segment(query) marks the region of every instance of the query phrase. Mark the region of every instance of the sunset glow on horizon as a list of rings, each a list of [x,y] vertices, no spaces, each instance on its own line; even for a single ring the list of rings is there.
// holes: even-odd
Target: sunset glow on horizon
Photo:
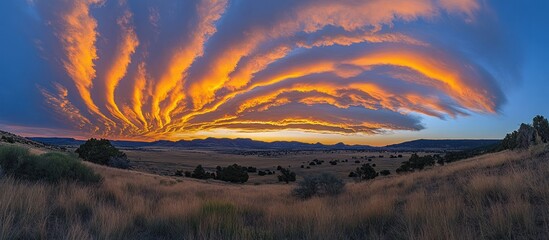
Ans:
[[[165,1],[97,0],[13,1],[5,3],[19,12],[9,20],[24,26],[21,35],[27,42],[11,39],[22,51],[5,51],[6,59],[21,53],[29,69],[3,75],[4,90],[0,95],[4,109],[0,112],[0,128],[29,136],[99,137],[130,140],[172,140],[214,137],[247,138],[268,141],[286,140],[291,141],[383,145],[414,138],[477,138],[472,122],[482,123],[484,118],[499,118],[519,110],[511,103],[511,110],[504,108],[518,97],[510,90],[524,77],[513,43],[521,41],[506,38],[513,28],[506,25],[495,1],[459,0],[415,0],[273,1],[219,0]],[[32,106],[25,122],[11,116],[21,110],[9,91],[22,91],[17,84],[36,95],[27,104]],[[485,134],[485,138],[498,137],[514,127],[508,119],[502,129]],[[443,122],[457,127],[447,133],[433,134],[432,129],[440,129]],[[16,67],[8,62],[2,72]],[[539,83],[544,79],[529,78]]]

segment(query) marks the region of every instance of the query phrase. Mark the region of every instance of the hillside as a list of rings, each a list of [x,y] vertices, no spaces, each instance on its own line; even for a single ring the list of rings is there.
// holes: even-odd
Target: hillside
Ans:
[[[3,144],[14,144],[28,147],[38,152],[51,151],[64,151],[63,147],[48,144],[46,143],[35,141],[18,135],[3,131],[0,130],[0,145]]]
[[[300,200],[289,195],[295,184],[245,185],[229,184],[211,180],[205,181],[176,177],[164,177],[131,171],[120,170],[89,164],[105,178],[99,186],[88,186],[71,183],[60,184],[32,183],[6,178],[0,179],[0,188],[11,194],[0,194],[0,239],[32,239],[37,238],[60,239],[308,239],[549,239],[549,146],[539,145],[525,151],[506,151],[481,156],[409,174],[375,178],[370,181],[347,184],[345,192],[338,196]]]
[[[493,145],[498,144],[502,141],[501,140],[483,139],[442,139],[438,140],[426,139],[415,140],[392,145],[388,145],[385,147],[389,149],[402,150],[414,150],[418,149],[427,150],[462,150],[471,149]]]

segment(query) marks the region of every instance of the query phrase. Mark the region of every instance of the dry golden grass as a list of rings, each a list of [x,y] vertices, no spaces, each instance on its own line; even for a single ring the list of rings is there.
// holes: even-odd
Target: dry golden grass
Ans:
[[[543,145],[529,151],[517,152],[508,151],[478,157],[407,175],[386,177],[367,182],[347,184],[346,191],[337,197],[315,198],[303,201],[289,196],[294,185],[239,185],[164,177],[139,172],[118,170],[92,165],[106,180],[99,186],[82,186],[70,183],[56,185],[23,182],[7,178],[0,180],[0,239],[33,239],[37,238],[60,239],[545,239],[549,238],[549,148]]]

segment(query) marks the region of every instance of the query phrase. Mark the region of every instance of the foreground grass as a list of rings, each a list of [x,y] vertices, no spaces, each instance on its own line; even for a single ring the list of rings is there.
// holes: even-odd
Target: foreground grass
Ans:
[[[249,186],[173,179],[140,173],[93,166],[105,179],[99,186],[85,186],[73,183],[50,184],[46,183],[32,183],[6,178],[0,181],[0,239],[53,238],[58,239],[480,239],[549,239],[549,158],[547,146],[540,146],[523,152],[503,152],[479,157],[420,172],[374,180],[369,182],[348,184],[346,192],[337,197],[317,198],[301,201],[289,196],[293,185],[271,185]]]

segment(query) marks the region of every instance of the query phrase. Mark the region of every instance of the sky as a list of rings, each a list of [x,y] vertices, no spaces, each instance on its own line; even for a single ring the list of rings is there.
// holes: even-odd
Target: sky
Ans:
[[[191,139],[211,137],[247,138],[268,141],[284,140],[289,141],[383,145],[421,138],[438,139],[498,139],[539,114],[549,116],[549,34],[547,30],[549,1],[473,0],[299,0],[256,1],[250,0],[2,0],[0,7],[0,129],[27,136],[72,137],[82,139],[93,137],[145,141]]]

